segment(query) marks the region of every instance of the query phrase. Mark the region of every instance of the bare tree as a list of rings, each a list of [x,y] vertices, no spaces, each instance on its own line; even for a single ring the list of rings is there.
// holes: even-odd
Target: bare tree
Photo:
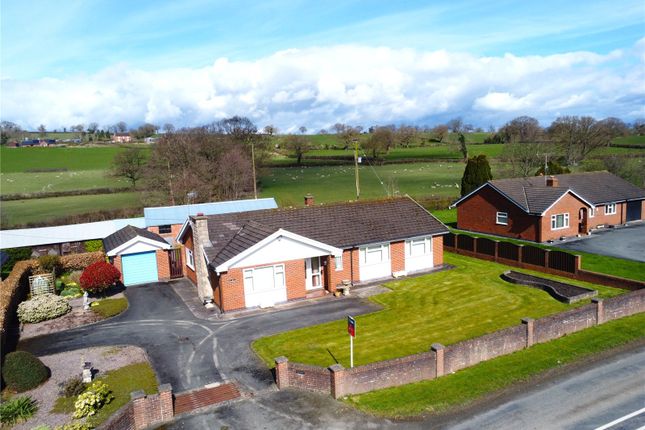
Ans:
[[[291,134],[285,137],[284,142],[286,149],[291,152],[293,156],[297,159],[297,164],[300,166],[303,155],[311,149],[310,143],[308,139],[304,136],[293,135]]]
[[[278,132],[278,128],[272,125],[266,125],[263,129],[264,134],[271,136],[276,135]]]
[[[526,143],[512,142],[504,145],[502,153],[502,159],[510,163],[512,170],[514,176],[518,176],[527,177],[532,175],[534,171],[542,165],[545,152],[545,144],[541,143]]]
[[[617,137],[628,136],[629,132],[628,126],[621,120],[617,118],[613,117],[609,117],[599,121],[598,125],[604,129],[605,133],[607,133],[612,140]],[[607,143],[611,143],[611,139],[610,141]]]
[[[139,148],[129,148],[115,155],[113,163],[113,175],[119,177],[123,177],[127,179],[131,182],[133,188],[135,188],[138,181],[143,177],[146,160],[144,152]]]
[[[305,126],[301,126],[300,125],[299,130],[301,134],[305,134],[307,132],[307,128]]]
[[[412,145],[416,139],[418,135],[418,131],[416,127],[410,126],[400,126],[396,131],[395,135],[396,141],[399,146],[408,147]]]
[[[114,127],[115,132],[120,133],[124,133],[128,130],[127,125],[124,121],[119,121],[114,125],[115,129]]]
[[[46,128],[44,124],[41,124],[38,128],[39,136],[42,140],[43,139],[47,136],[47,132]]]
[[[541,140],[543,131],[537,119],[527,116],[520,116],[506,123],[499,131],[499,133],[506,143],[513,143],[520,142],[518,143],[535,142]]]
[[[463,132],[463,120],[461,117],[457,117],[448,121],[446,125],[452,133],[458,133]]]
[[[372,157],[376,159],[383,152],[387,153],[395,144],[395,136],[391,128],[387,127],[376,127],[372,132],[367,140],[362,143],[363,148],[370,152]]]
[[[548,132],[554,142],[559,145],[563,152],[569,165],[576,165],[594,150],[603,146],[607,146],[612,139],[612,132],[606,128],[604,124],[600,123],[591,117],[563,116],[556,119],[549,128]]]
[[[640,136],[645,135],[645,118],[639,118],[634,121],[632,125],[632,129],[634,133],[635,134]]]
[[[328,131],[327,130],[323,128],[324,129],[320,129],[319,134],[324,135],[328,134]]]
[[[85,133],[85,128],[83,124],[78,124],[70,127],[70,131],[77,134],[77,138],[81,140],[83,140]]]
[[[238,146],[236,146],[223,153],[219,158],[217,163],[216,176],[218,184],[218,198],[226,200],[236,200],[250,193],[253,189],[253,179],[249,172],[251,169],[251,161],[248,155]]]
[[[448,134],[449,130],[448,126],[443,124],[434,127],[431,131],[434,139],[439,142],[442,142]]]
[[[142,139],[153,136],[158,130],[158,126],[150,123],[146,123],[142,125],[137,129],[132,132],[134,139]]]
[[[20,126],[12,122],[8,121],[2,121],[0,124],[0,128],[1,144],[5,145],[10,142],[14,141],[17,142],[22,139],[23,133],[24,133]]]
[[[171,133],[175,131],[175,126],[171,123],[165,123],[162,128],[165,134],[166,133]]]

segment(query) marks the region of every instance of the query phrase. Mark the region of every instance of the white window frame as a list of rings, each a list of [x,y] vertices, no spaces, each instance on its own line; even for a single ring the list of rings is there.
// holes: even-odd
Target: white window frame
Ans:
[[[614,215],[618,212],[617,211],[616,203],[610,203],[612,204],[607,204],[604,211],[605,215]]]
[[[262,269],[271,268],[273,269],[274,289],[282,288],[286,288],[286,279],[285,268],[284,264],[277,264],[279,265],[260,266],[243,270],[243,281],[245,286],[250,285],[252,292],[256,292],[254,282],[254,273],[256,269]],[[280,278],[281,282],[277,282]]]
[[[570,224],[569,221],[570,220],[569,213],[560,213],[562,214],[557,214],[551,215],[551,229],[552,231],[556,230],[560,230],[564,229],[569,228]],[[557,220],[561,215],[563,220],[563,225],[560,227],[557,226]]]
[[[593,218],[595,215],[595,209],[594,207],[590,207],[588,213],[589,218]]]
[[[343,269],[343,258],[342,254],[338,256],[335,256],[335,270],[338,271],[342,271]]]
[[[432,236],[426,236],[424,237],[419,237],[406,240],[406,247],[405,254],[406,258],[410,257],[411,258],[422,257],[427,256],[432,254]],[[424,246],[424,253],[419,255],[412,255],[415,241],[418,245],[418,243],[423,242]]]
[[[390,261],[390,243],[383,243],[379,244],[366,245],[360,248],[360,263],[366,266],[383,264]],[[374,263],[367,263],[367,257],[370,251],[375,251],[377,247],[380,247],[382,257],[380,262]]]
[[[186,262],[186,266],[193,270],[194,272],[195,268],[194,261],[194,256],[193,252],[190,248],[186,247],[185,250]]]
[[[508,213],[506,212],[498,212],[500,211],[496,212],[496,224],[499,225],[508,225]],[[500,218],[504,218],[504,221],[501,221]]]

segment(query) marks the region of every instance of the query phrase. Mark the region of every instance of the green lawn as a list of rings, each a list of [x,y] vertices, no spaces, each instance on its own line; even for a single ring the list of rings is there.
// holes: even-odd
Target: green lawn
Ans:
[[[66,169],[70,171],[91,170],[104,170],[110,168],[113,158],[118,152],[123,151],[123,147],[117,146],[109,146],[107,147],[87,147],[43,148],[39,147],[9,148],[4,147],[0,148],[0,172],[7,173],[25,172],[36,169]]]
[[[582,268],[590,271],[607,274],[624,278],[645,281],[645,265],[641,262],[579,251],[564,251],[582,256]],[[496,240],[501,240],[517,244],[530,245],[547,249],[563,251],[561,249],[552,246],[508,238],[502,238],[485,234],[462,231],[453,228],[453,232],[467,234],[477,237],[484,237]],[[456,209],[432,210],[433,215],[446,224],[452,227],[456,227],[457,217],[457,213]]]
[[[463,159],[456,145],[447,143],[441,144],[434,143],[424,146],[412,147],[408,148],[400,147],[391,150],[383,157],[389,161],[393,161],[401,159]],[[503,148],[503,144],[490,144],[486,145],[476,144],[468,144],[469,156],[483,154],[490,158],[495,158],[500,156]],[[317,149],[306,153],[304,158],[311,157],[336,157],[340,156],[347,157],[353,157],[353,150],[323,149]],[[362,149],[359,154],[363,154]]]
[[[92,311],[100,315],[105,318],[111,317],[119,314],[125,311],[128,307],[128,303],[127,298],[123,297],[122,298],[106,299],[98,300],[96,305],[91,306]]]
[[[77,171],[25,173],[24,172],[4,173],[0,174],[0,194],[4,195],[8,194],[27,193],[54,192],[92,189],[101,188],[125,188],[130,186],[130,182],[125,179],[109,176],[107,170],[75,170]]]
[[[140,207],[140,195],[136,192],[125,192],[121,193],[75,196],[21,200],[1,202],[2,208],[3,225],[5,221],[8,226],[33,222],[40,222],[70,215],[109,210]]]
[[[581,331],[547,343],[535,345],[531,348],[484,362],[477,365],[437,379],[372,392],[350,397],[346,402],[368,413],[384,416],[400,418],[440,412],[454,406],[466,404],[480,397],[507,387],[515,383],[531,381],[531,378],[549,369],[556,368],[594,354],[645,338],[645,313],[633,316],[613,321]]]
[[[495,331],[510,326],[519,324],[522,317],[536,318],[566,310],[584,303],[569,305],[559,302],[543,291],[508,283],[500,279],[499,275],[510,267],[450,253],[445,253],[445,262],[457,267],[451,270],[387,283],[392,292],[374,296],[371,300],[384,306],[383,310],[370,314],[357,317],[357,336],[355,340],[355,364],[360,365],[426,351],[436,342],[447,345]],[[349,367],[349,352],[346,330],[346,322],[343,320],[297,330],[257,340],[253,346],[262,359],[271,367],[275,357],[284,355],[293,361],[322,366],[328,366],[334,363],[334,356],[343,366]],[[621,290],[549,276],[540,273],[536,275],[597,289],[600,297],[613,296],[625,292]]]
[[[636,145],[643,146],[645,150],[645,136],[641,136],[633,135],[632,136],[628,136],[615,138],[612,142],[614,144],[623,144]]]

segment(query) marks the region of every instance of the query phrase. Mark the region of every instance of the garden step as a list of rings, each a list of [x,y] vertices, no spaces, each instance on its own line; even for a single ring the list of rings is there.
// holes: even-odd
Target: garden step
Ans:
[[[196,409],[234,399],[240,397],[240,393],[236,385],[232,383],[228,383],[215,387],[202,389],[176,395],[174,404],[175,414],[180,414],[192,411]]]

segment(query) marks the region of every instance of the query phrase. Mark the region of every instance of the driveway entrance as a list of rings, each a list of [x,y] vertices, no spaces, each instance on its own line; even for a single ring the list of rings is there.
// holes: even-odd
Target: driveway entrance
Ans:
[[[615,257],[645,262],[645,224],[632,225],[632,226],[595,231],[592,235],[562,243],[554,243],[550,245],[570,251],[579,251]]]

